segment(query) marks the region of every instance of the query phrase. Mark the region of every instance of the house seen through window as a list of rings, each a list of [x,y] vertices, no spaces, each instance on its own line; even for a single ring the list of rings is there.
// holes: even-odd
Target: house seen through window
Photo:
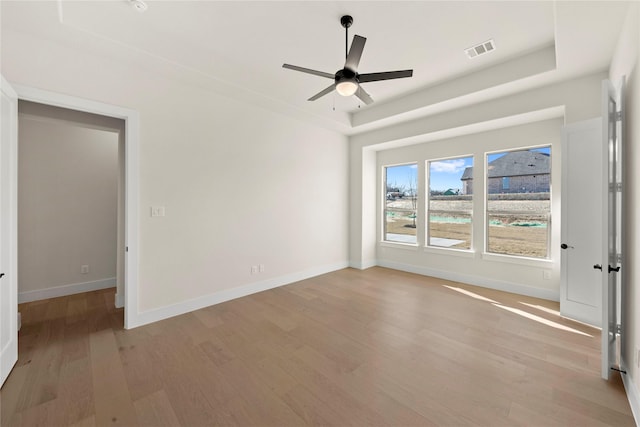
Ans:
[[[486,154],[487,235],[486,252],[536,258],[549,258],[549,251],[551,216],[550,199],[551,164],[550,146],[513,151],[506,151]]]

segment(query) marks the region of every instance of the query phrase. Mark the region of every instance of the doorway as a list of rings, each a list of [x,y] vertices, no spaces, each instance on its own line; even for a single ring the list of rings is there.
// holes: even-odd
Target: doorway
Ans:
[[[18,303],[28,302],[115,287],[120,289],[112,303],[118,308],[123,307],[124,259],[124,142],[124,120],[20,100],[18,104],[18,215]]]
[[[137,310],[138,284],[138,246],[139,184],[139,113],[135,110],[42,90],[18,85],[12,85],[20,101],[27,101],[50,106],[122,120],[124,125],[121,141],[122,147],[120,151],[121,178],[121,201],[124,207],[118,211],[122,217],[118,218],[119,230],[118,249],[122,283],[119,279],[115,305],[124,308],[124,329],[131,329],[141,324]],[[17,248],[10,249],[17,254]]]

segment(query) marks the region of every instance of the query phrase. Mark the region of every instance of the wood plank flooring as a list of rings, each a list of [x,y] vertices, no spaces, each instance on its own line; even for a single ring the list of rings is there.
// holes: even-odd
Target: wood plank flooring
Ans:
[[[559,317],[557,303],[376,267],[363,271],[346,269],[197,311],[128,331],[123,329],[123,312],[113,308],[113,290],[99,291],[20,305],[23,323],[19,336],[19,360],[0,393],[1,426],[203,426],[207,425],[282,426],[324,425],[329,426],[631,426],[635,425],[620,378],[605,382],[599,378],[600,330]]]

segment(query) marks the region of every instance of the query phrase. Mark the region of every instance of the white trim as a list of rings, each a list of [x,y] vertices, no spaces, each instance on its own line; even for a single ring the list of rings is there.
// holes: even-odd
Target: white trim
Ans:
[[[376,260],[365,260],[361,262],[355,261],[353,261],[349,262],[349,267],[361,270],[364,270],[378,265]]]
[[[114,296],[114,302],[115,308],[123,308],[124,306],[124,294],[122,293],[116,293]]]
[[[556,262],[552,259],[545,259],[541,258],[539,259],[533,258],[514,255],[501,254],[484,252],[482,254],[482,259],[486,261],[516,264],[525,265],[533,267],[542,268],[549,268]]]
[[[441,255],[454,256],[468,258],[475,258],[476,252],[472,249],[458,249],[443,247],[430,246],[426,246],[422,249],[425,253],[429,253]]]
[[[538,288],[527,285],[490,279],[483,277],[442,270],[435,269],[383,260],[379,260],[377,265],[384,267],[442,279],[503,291],[528,296],[554,301],[559,301],[559,296],[557,291],[546,289]]]
[[[116,277],[87,282],[71,284],[24,292],[18,293],[18,303],[23,303],[64,296],[104,289],[111,288],[116,286]]]
[[[155,322],[190,312],[203,308],[271,289],[290,284],[299,281],[324,274],[343,269],[348,267],[348,262],[341,262],[339,263],[317,267],[307,270],[289,274],[221,291],[163,307],[139,313],[136,319],[137,323],[131,326],[136,327]]]
[[[19,85],[13,85],[19,99],[111,117],[125,120],[125,240],[124,244],[129,250],[125,252],[124,315],[124,326],[126,330],[139,325],[138,314],[139,234],[139,170],[140,120],[138,111],[122,107],[30,87]]]
[[[385,247],[398,249],[407,250],[418,251],[420,247],[417,243],[413,244],[411,243],[407,243],[397,242],[384,240],[377,243],[381,247]]]
[[[0,187],[0,207],[3,211],[0,226],[2,230],[0,254],[4,276],[1,284],[4,288],[1,299],[8,298],[8,301],[3,299],[2,304],[8,312],[0,315],[0,323],[7,323],[5,331],[8,331],[8,337],[3,334],[0,346],[0,387],[4,384],[18,359],[18,338],[16,320],[17,307],[18,273],[17,253],[18,255],[17,230],[18,217],[17,213],[18,161],[18,99],[15,88],[0,74],[0,93],[8,98],[9,104],[4,112],[8,113],[7,122],[2,123],[4,136],[0,141]]]
[[[626,393],[636,424],[636,425],[640,427],[640,394],[631,377],[629,374],[621,374],[621,375]],[[627,365],[623,359],[621,365],[626,368]]]

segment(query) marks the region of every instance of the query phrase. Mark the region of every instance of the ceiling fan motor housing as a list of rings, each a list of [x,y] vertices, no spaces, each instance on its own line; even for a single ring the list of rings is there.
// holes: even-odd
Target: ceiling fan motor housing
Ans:
[[[336,84],[337,84],[343,81],[353,81],[357,83],[359,83],[358,76],[358,74],[352,70],[348,68],[344,68],[336,72],[335,76],[335,80]]]

